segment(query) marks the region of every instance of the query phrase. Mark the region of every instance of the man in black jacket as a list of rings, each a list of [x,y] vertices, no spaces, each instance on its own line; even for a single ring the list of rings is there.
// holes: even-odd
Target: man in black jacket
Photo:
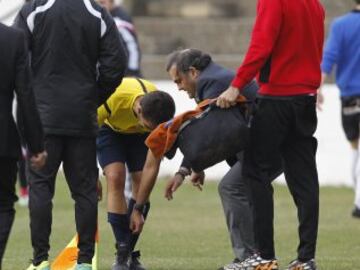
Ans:
[[[255,251],[255,246],[252,219],[252,211],[248,196],[247,183],[240,177],[242,169],[242,153],[239,160],[235,157],[228,159],[227,161],[231,168],[221,181],[218,188],[224,211],[235,258],[233,262],[219,269],[226,270],[235,269],[239,263]],[[190,98],[195,100],[198,103],[206,99],[216,98],[228,88],[235,75],[234,72],[221,66],[214,62],[208,54],[196,49],[186,49],[172,54],[169,58],[168,63],[166,68],[171,78],[178,87],[179,90],[186,91]],[[173,193],[182,183],[187,175],[191,174],[191,167],[185,158],[179,170],[169,182],[166,191],[166,195],[170,200]],[[249,101],[255,101],[258,88],[257,82],[253,81],[244,87],[244,94]],[[200,188],[204,184],[205,172],[197,173],[192,172],[192,176],[191,181]]]
[[[118,34],[113,20],[109,14],[92,0],[34,0],[25,5],[18,16],[15,25],[23,29],[26,34],[31,52],[31,65],[34,76],[34,92],[45,134],[45,144],[49,157],[47,165],[39,172],[29,171],[30,199],[30,220],[31,236],[34,253],[33,262],[28,269],[48,270],[48,256],[52,217],[52,200],[54,193],[56,175],[61,162],[72,196],[75,201],[75,210],[76,226],[79,237],[79,252],[77,269],[91,269],[91,262],[94,252],[94,246],[97,218],[97,196],[96,191],[98,173],[96,159],[96,150],[97,118],[96,114],[97,106],[105,101],[120,83],[125,72],[127,60],[125,50],[118,41]]]
[[[36,108],[34,96],[30,84],[30,78],[28,57],[28,53],[25,44],[25,38],[22,32],[5,26],[0,23],[0,79],[1,83],[0,88],[0,158],[0,270],[1,270],[1,263],[10,231],[13,223],[15,214],[14,203],[17,199],[15,191],[15,187],[17,170],[17,161],[21,154],[19,137],[12,112],[13,99],[15,90],[19,107],[23,113],[23,125],[21,126],[28,149],[31,155],[30,162],[34,170],[39,168],[44,165],[46,158],[46,154],[43,143],[43,133],[39,116]]]

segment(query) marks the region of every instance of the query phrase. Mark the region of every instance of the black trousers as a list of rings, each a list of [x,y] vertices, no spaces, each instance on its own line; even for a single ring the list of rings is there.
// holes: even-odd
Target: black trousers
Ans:
[[[33,249],[33,262],[35,265],[43,261],[48,259],[48,252],[50,248],[49,239],[51,233],[52,217],[52,201],[55,190],[55,183],[56,177],[59,167],[62,161],[66,180],[70,189],[72,198],[75,202],[75,213],[76,227],[79,238],[78,246],[79,250],[78,263],[91,263],[94,252],[95,235],[97,223],[97,183],[98,175],[96,159],[96,145],[95,138],[89,138],[62,136],[47,135],[45,139],[45,148],[48,153],[48,159],[45,167],[38,171],[34,171],[28,165],[29,197],[30,219],[31,238]]]
[[[14,205],[17,199],[15,188],[16,183],[17,167],[17,160],[12,158],[5,158],[1,157],[0,160],[0,270],[1,270],[1,264],[2,260],[5,250],[7,242],[11,229],[14,219],[15,214]]]
[[[317,126],[316,103],[316,96],[302,96],[289,98],[277,99],[259,98],[258,103],[258,109],[253,120],[251,130],[251,145],[245,152],[244,176],[248,178],[254,207],[254,229],[257,246],[262,257],[266,259],[275,258],[273,223],[274,210],[272,180],[271,173],[278,164],[279,157],[283,159],[285,177],[298,211],[300,245],[298,247],[298,259],[304,261],[314,258],[317,238],[319,210],[319,186],[315,156],[317,147],[317,141],[313,136]]]

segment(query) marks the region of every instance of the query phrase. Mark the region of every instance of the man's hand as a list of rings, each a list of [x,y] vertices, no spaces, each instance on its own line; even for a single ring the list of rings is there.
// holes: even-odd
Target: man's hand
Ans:
[[[321,89],[320,87],[317,92],[318,92],[317,95],[317,103],[316,105],[318,110],[321,111],[322,111],[323,106],[324,102],[325,99]]]
[[[35,154],[30,158],[30,164],[33,169],[38,170],[39,170],[45,165],[46,161],[48,155],[46,151],[43,151],[43,152]]]
[[[173,194],[182,184],[184,180],[185,179],[183,175],[176,173],[173,178],[169,181],[168,182],[165,189],[165,196],[168,200],[172,200],[173,198]]]
[[[134,209],[131,216],[130,224],[130,228],[133,234],[140,234],[143,228],[144,224],[144,218],[142,214],[138,211]]]
[[[190,180],[193,184],[193,186],[197,187],[201,192],[202,190],[202,186],[204,185],[205,175],[204,171],[198,173],[194,172],[193,172],[191,176],[191,180]]]
[[[103,197],[103,193],[102,184],[100,180],[98,178],[97,187],[97,191],[98,201],[101,201]]]
[[[238,89],[231,86],[217,98],[217,103],[215,104],[221,108],[230,108],[230,107],[235,105],[237,99],[240,94],[240,92]]]

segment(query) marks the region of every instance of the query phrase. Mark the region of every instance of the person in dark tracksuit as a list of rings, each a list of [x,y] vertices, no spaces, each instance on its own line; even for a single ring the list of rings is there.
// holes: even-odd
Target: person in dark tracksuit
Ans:
[[[245,270],[278,270],[278,264],[275,257],[273,227],[273,189],[271,183],[270,171],[274,166],[274,155],[279,155],[283,158],[285,177],[298,211],[300,243],[298,249],[298,257],[288,265],[287,270],[316,270],[315,257],[319,212],[319,186],[315,156],[317,147],[317,141],[313,135],[317,126],[316,103],[316,95],[321,79],[321,72],[320,68],[324,35],[324,24],[325,12],[319,0],[297,1],[271,0],[259,0],[256,20],[250,45],[244,61],[239,68],[230,88],[223,93],[217,100],[217,105],[223,108],[227,108],[234,104],[243,87],[257,75],[260,85],[258,107],[251,124],[251,142],[245,154],[243,175],[248,179],[252,192],[252,200],[254,207],[254,214],[255,234],[258,252],[244,261],[238,269]]]
[[[218,188],[221,199],[235,257],[233,262],[220,268],[226,270],[234,269],[243,260],[255,252],[255,248],[252,218],[252,211],[248,196],[249,192],[247,185],[241,176],[243,153],[239,153],[239,159],[235,157],[227,160],[231,168],[221,181]],[[235,76],[235,72],[227,69],[213,62],[209,55],[195,49],[185,49],[187,50],[178,51],[171,54],[166,68],[171,78],[177,85],[179,89],[187,92],[190,98],[195,99],[197,103],[209,98],[216,98],[228,88]],[[187,175],[192,174],[191,182],[202,185],[205,177],[204,172],[198,173],[191,172],[191,168],[187,163],[185,158],[179,170],[169,182],[167,186],[166,193],[170,199],[173,193],[182,183]],[[244,87],[243,92],[244,96],[250,101],[254,101],[258,90],[257,82],[253,81]]]
[[[49,155],[47,165],[39,172],[29,169],[28,178],[30,189],[29,199],[31,238],[34,251],[32,263],[28,270],[49,270],[48,254],[52,220],[52,201],[54,194],[56,174],[62,161],[65,176],[75,203],[76,228],[79,236],[79,252],[76,269],[91,269],[91,263],[94,252],[95,235],[97,224],[97,184],[98,172],[96,158],[97,109],[113,92],[120,83],[126,69],[127,57],[124,49],[118,41],[118,35],[114,21],[108,13],[92,0],[34,0],[25,5],[16,19],[15,26],[21,28],[26,35],[31,54],[31,66],[33,74],[35,96],[45,134],[45,147]]]
[[[131,17],[121,6],[115,4],[113,0],[97,0],[99,4],[106,8],[113,18],[117,27],[119,33],[119,37],[121,41],[126,49],[128,56],[128,66],[126,72],[126,76],[142,77],[141,68],[141,52],[139,43],[136,31],[135,26]]]
[[[22,125],[18,127],[28,148],[31,165],[35,171],[45,164],[46,156],[46,152],[44,152],[43,132],[31,85],[28,52],[25,43],[25,37],[22,31],[10,28],[0,23],[0,78],[1,82],[0,89],[0,193],[0,270],[2,268],[1,264],[7,242],[14,219],[15,215],[14,203],[17,199],[15,190],[17,169],[17,161],[21,155],[20,144],[20,138],[15,123],[12,112],[12,108],[14,93],[16,93],[18,106],[22,111],[24,115]]]

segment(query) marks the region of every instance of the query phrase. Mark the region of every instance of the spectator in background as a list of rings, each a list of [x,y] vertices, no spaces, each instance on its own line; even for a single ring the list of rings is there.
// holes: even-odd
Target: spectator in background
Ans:
[[[314,135],[317,127],[316,100],[317,89],[320,85],[321,79],[320,65],[324,38],[324,26],[325,12],[319,0],[294,1],[272,0],[259,0],[256,20],[252,34],[251,42],[243,63],[239,68],[230,88],[223,93],[217,100],[217,105],[223,108],[227,108],[233,105],[240,93],[241,89],[257,75],[260,86],[257,110],[251,124],[251,144],[245,152],[243,173],[250,185],[252,192],[252,201],[254,206],[255,234],[258,252],[244,261],[238,269],[243,270],[278,270],[278,265],[275,255],[273,223],[274,215],[273,189],[270,171],[275,167],[274,158],[279,155],[283,158],[285,178],[297,208],[298,213],[300,242],[298,248],[298,257],[288,265],[287,270],[296,270],[300,269],[313,270],[317,269],[315,261],[319,214],[319,187],[316,161],[317,141]]]
[[[17,161],[21,153],[19,136],[12,113],[12,107],[14,95],[14,89],[17,96],[18,105],[24,113],[23,124],[21,128],[23,132],[23,137],[29,150],[30,155],[30,164],[35,173],[44,165],[46,158],[43,141],[43,133],[39,116],[36,106],[30,79],[28,52],[25,43],[25,39],[24,35],[21,31],[9,28],[0,23],[0,77],[1,81],[0,92],[0,178],[0,270],[2,259],[15,215],[14,203],[17,199],[15,190],[17,169]]]
[[[326,44],[323,57],[322,68],[322,83],[324,83],[325,79],[331,74],[334,66],[336,66],[336,83],[340,89],[342,124],[346,137],[350,144],[352,151],[352,160],[351,173],[355,188],[355,206],[352,212],[353,217],[360,218],[360,154],[359,149],[360,127],[360,0],[354,0],[357,5],[354,10],[343,16],[336,19],[331,25],[329,37]],[[320,108],[324,101],[323,94],[320,87],[318,95],[319,95],[318,105]]]
[[[26,146],[22,140],[21,142],[21,150],[22,154],[18,161],[18,170],[19,190],[19,200],[18,202],[20,206],[22,206],[27,207],[28,205],[29,196],[28,191],[28,186],[26,174],[26,165],[27,151]]]
[[[131,17],[120,5],[115,5],[114,0],[97,0],[100,5],[107,9],[110,14],[112,15],[115,22],[120,35],[120,39],[123,43],[127,51],[128,57],[128,64],[126,74],[128,76],[142,77],[141,69],[140,65],[141,61],[141,53],[135,28]]]
[[[33,260],[28,270],[49,270],[48,254],[50,247],[49,242],[52,220],[52,200],[54,195],[56,175],[62,161],[65,176],[75,203],[75,213],[76,227],[79,237],[78,247],[79,251],[76,270],[88,270],[92,269],[91,262],[94,254],[95,236],[97,225],[97,186],[98,172],[96,159],[97,107],[107,99],[121,82],[126,68],[126,52],[119,42],[115,23],[109,14],[92,0],[48,0],[33,0],[21,10],[14,24],[25,32],[31,53],[31,66],[34,77],[34,92],[45,134],[45,147],[49,156],[47,165],[39,171],[29,169],[28,178],[30,189],[29,195],[31,239],[34,251]]]

